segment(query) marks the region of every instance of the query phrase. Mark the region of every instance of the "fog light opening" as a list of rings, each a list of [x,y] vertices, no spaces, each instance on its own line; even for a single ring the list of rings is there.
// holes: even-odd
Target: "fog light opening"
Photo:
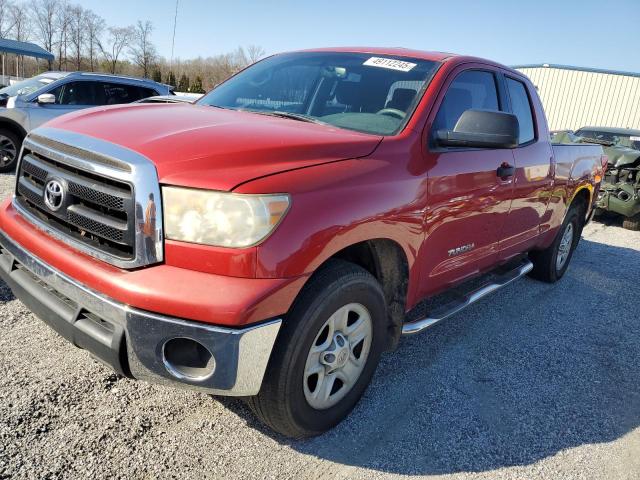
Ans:
[[[199,381],[203,381],[212,376],[215,370],[215,360],[211,352],[203,345],[197,341],[189,338],[177,337],[169,340],[163,345],[162,354],[162,359],[165,367],[170,374],[175,377],[182,380]]]

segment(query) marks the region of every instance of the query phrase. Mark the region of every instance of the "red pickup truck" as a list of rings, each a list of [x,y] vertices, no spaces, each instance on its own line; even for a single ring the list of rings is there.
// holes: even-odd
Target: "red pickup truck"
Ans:
[[[256,414],[274,430],[296,437],[318,434],[337,424],[353,408],[370,381],[383,351],[395,348],[401,335],[419,332],[525,274],[551,283],[563,277],[596,199],[606,160],[599,145],[551,145],[542,107],[531,81],[514,70],[480,58],[396,49],[346,48],[296,52],[272,56],[240,72],[193,104],[148,104],[96,108],[61,117],[35,130],[25,139],[17,174],[15,195],[0,207],[0,274],[18,298],[61,335],[128,377],[246,398]],[[422,300],[449,295],[454,288],[456,295],[416,319],[415,310]]]

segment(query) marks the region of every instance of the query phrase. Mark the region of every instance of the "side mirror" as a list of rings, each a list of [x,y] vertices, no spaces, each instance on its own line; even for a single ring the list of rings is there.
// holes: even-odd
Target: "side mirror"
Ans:
[[[456,124],[453,130],[438,130],[435,137],[437,145],[449,147],[487,148],[506,149],[517,147],[519,139],[519,125],[517,117],[510,113],[488,110],[478,110],[470,109],[463,113]]]
[[[55,95],[49,93],[45,93],[40,95],[37,97],[37,102],[40,104],[54,104],[56,103],[56,99]]]

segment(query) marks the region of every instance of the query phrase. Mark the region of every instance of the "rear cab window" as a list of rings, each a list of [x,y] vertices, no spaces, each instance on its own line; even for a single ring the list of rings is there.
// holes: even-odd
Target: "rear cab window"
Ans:
[[[535,132],[533,116],[531,104],[526,85],[522,82],[509,77],[505,77],[507,90],[510,98],[512,113],[518,118],[519,126],[519,145],[523,145],[532,142],[535,138]]]

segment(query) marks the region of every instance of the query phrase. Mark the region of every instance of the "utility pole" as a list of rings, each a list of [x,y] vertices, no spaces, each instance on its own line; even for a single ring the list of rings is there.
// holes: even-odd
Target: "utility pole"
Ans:
[[[173,34],[172,41],[171,55],[169,67],[169,72],[171,72],[173,63],[174,53],[175,38],[176,30],[177,19],[178,9],[179,0],[176,0],[176,2],[174,20]]]

